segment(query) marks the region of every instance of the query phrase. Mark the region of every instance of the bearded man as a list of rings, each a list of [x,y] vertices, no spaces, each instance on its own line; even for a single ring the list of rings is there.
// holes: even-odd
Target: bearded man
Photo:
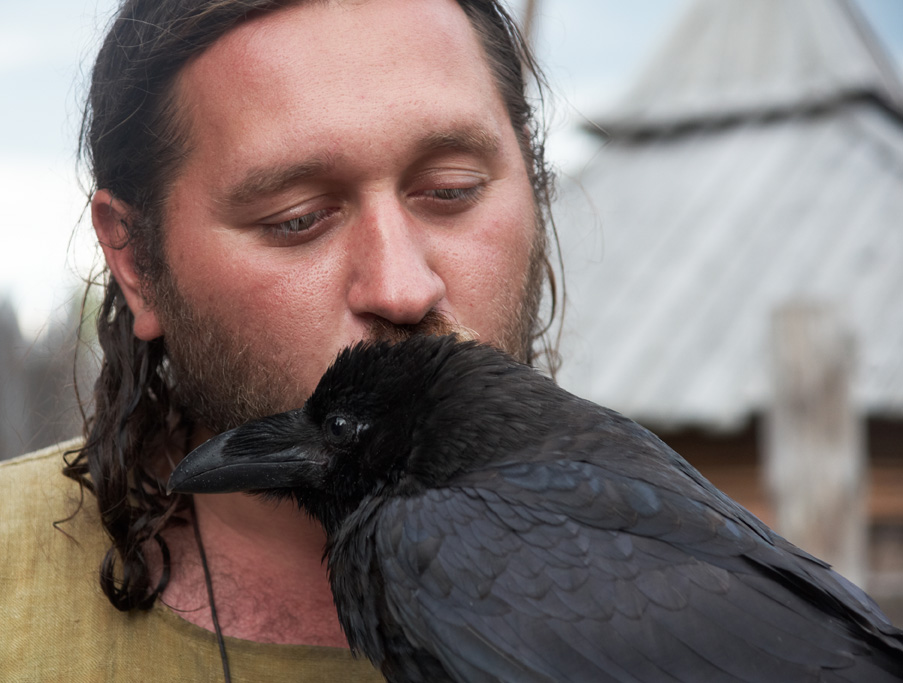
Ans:
[[[169,473],[187,452],[213,435],[259,416],[301,406],[338,350],[358,340],[460,330],[533,363],[545,342],[537,313],[544,284],[552,285],[545,224],[550,189],[538,133],[522,74],[538,74],[509,17],[494,0],[126,0],[113,22],[95,63],[80,147],[93,175],[92,220],[108,266],[97,329],[103,361],[83,439],[3,464],[0,470],[0,572],[5,620],[0,678],[4,680],[215,680],[299,680],[378,680],[369,662],[352,659],[338,624],[323,564],[323,531],[296,509],[240,494],[168,497],[164,491]]]

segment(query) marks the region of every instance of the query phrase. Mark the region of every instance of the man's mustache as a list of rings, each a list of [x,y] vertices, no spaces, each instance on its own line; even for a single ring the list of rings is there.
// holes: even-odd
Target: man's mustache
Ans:
[[[368,336],[368,341],[386,341],[392,343],[404,341],[415,335],[425,335],[442,336],[451,334],[457,336],[461,341],[478,339],[478,335],[472,330],[459,324],[441,312],[432,308],[421,320],[413,324],[397,324],[382,318],[373,319]]]

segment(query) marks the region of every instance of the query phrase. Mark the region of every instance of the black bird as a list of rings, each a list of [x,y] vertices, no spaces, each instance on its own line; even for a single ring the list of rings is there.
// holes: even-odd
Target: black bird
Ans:
[[[368,656],[390,681],[633,682],[903,682],[903,636],[860,589],[782,538],[718,490],[653,434],[617,413],[571,395],[540,374],[489,347],[448,337],[416,337],[400,343],[362,343],[341,352],[303,408],[252,422],[208,441],[185,459],[172,474],[170,489],[185,492],[263,491],[279,497],[291,496],[326,528],[329,574],[339,617],[351,648]]]

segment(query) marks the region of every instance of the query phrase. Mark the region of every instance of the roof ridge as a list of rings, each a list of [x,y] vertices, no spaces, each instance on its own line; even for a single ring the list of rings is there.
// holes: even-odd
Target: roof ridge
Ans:
[[[903,120],[903,83],[881,41],[851,0],[693,0],[620,103],[593,121],[601,128],[615,134],[647,133],[820,110],[856,99],[872,99]]]

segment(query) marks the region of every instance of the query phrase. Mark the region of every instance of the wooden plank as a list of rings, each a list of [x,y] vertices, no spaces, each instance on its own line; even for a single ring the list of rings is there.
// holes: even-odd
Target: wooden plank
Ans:
[[[699,466],[700,470],[714,485],[774,529],[777,524],[772,502],[765,489],[761,468],[757,464],[745,462],[736,463],[726,459],[723,463],[707,462]],[[870,524],[903,525],[903,464],[874,463],[869,467],[868,504],[867,508]]]

